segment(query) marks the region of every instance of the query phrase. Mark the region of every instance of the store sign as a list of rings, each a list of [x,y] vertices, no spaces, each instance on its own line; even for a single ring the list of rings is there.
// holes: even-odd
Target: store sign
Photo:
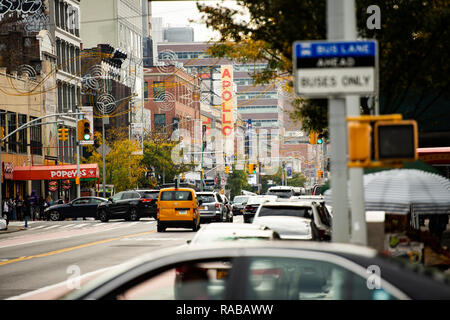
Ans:
[[[49,184],[49,191],[54,192],[58,190],[58,185],[56,181],[50,181]]]
[[[8,162],[4,162],[3,165],[3,175],[4,179],[11,180],[13,179],[13,175],[14,169],[13,163]]]
[[[77,170],[75,169],[73,170],[51,170],[50,173],[50,178],[67,178],[69,179],[77,177]],[[80,169],[80,177],[83,178],[95,178],[96,176],[96,170],[92,169]]]

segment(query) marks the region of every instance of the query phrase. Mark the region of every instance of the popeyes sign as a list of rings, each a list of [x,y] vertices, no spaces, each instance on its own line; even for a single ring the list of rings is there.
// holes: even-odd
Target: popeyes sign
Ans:
[[[77,176],[77,171],[76,169],[74,170],[51,170],[50,172],[50,176],[52,179],[56,179],[61,178],[59,179],[64,179],[69,178],[67,179],[76,178]],[[95,178],[95,170],[91,169],[90,170],[93,172],[89,173],[89,169],[82,169],[81,171],[80,169],[80,177],[83,178],[87,178],[92,177],[90,178]]]

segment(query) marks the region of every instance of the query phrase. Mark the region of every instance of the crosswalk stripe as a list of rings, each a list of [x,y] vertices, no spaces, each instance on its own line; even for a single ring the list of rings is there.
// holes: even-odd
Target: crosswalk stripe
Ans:
[[[52,225],[54,226],[50,226],[43,228],[43,230],[47,230],[55,228],[62,227],[59,225]]]
[[[69,228],[75,226],[75,224],[67,224],[69,225],[61,226],[61,228]]]
[[[38,229],[43,228],[46,226],[44,225],[40,225],[42,226],[33,227],[32,229],[34,230]]]
[[[85,223],[83,224],[78,224],[73,227],[73,229],[78,228],[80,228],[89,224]]]

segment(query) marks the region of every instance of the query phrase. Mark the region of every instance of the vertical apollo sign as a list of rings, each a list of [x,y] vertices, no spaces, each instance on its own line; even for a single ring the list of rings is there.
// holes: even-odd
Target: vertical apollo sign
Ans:
[[[231,157],[234,153],[234,124],[233,113],[234,105],[233,82],[233,65],[223,65],[221,67],[222,103],[222,131],[224,150],[224,155],[227,157]]]

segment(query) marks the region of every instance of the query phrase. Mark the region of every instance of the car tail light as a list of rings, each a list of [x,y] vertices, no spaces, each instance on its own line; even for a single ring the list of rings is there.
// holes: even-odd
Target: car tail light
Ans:
[[[250,210],[253,208],[251,206],[247,205],[246,207],[245,205],[245,210]]]
[[[218,204],[217,202],[215,206],[217,207],[215,208],[217,208],[221,207],[220,206],[219,202]]]
[[[141,197],[140,202],[148,203],[153,201],[153,199],[148,199],[142,198]]]

